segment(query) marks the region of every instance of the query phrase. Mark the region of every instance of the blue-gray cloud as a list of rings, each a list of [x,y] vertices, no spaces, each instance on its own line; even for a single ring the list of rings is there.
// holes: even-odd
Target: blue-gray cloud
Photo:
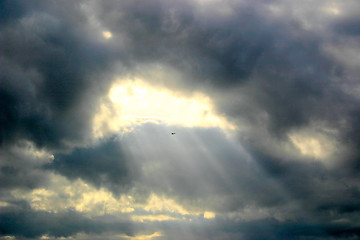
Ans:
[[[138,168],[132,159],[128,157],[123,149],[122,143],[113,139],[111,139],[106,142],[101,143],[97,146],[82,148],[76,148],[69,154],[56,154],[53,162],[46,167],[62,174],[70,179],[75,179],[80,178],[95,185],[97,187],[106,187],[115,192],[116,193],[120,193],[121,191],[125,191],[131,187],[133,180],[137,178],[138,172]]]
[[[97,187],[105,187],[117,195],[135,189],[144,202],[151,192],[165,195],[190,208],[205,208],[220,214],[211,224],[202,221],[197,225],[184,226],[192,239],[260,239],[355,239],[359,237],[360,153],[358,76],[358,60],[349,58],[346,54],[359,51],[357,44],[359,33],[358,3],[354,1],[339,4],[338,15],[330,15],[321,9],[331,5],[315,5],[311,10],[301,3],[286,3],[282,1],[233,1],[200,3],[195,1],[108,1],[99,3],[94,1],[60,2],[58,1],[0,1],[0,146],[1,160],[0,179],[1,199],[7,202],[6,195],[14,189],[31,189],[46,186],[47,176],[52,171],[74,180],[79,178]],[[231,141],[218,129],[177,128],[175,136],[168,135],[170,128],[148,124],[137,128],[131,133],[112,139],[102,139],[96,144],[86,142],[91,136],[91,124],[100,98],[106,94],[115,75],[134,76],[153,64],[171,68],[180,73],[177,79],[161,83],[169,87],[179,86],[179,91],[189,92],[202,91],[214,99],[215,109],[241,126],[236,143]],[[18,208],[2,207],[0,227],[2,235],[36,238],[44,234],[55,236],[70,236],[80,232],[99,233],[98,228],[113,231],[113,224],[99,219],[89,219],[75,212],[50,213],[32,210],[29,206]],[[317,125],[324,126],[321,133],[332,138],[339,154],[321,160],[301,154],[291,143],[289,134]],[[262,216],[260,220],[243,220],[233,223],[226,215],[250,207],[272,212],[282,211],[283,221]],[[30,142],[37,148],[54,154],[55,159],[49,163],[21,151],[23,142]],[[163,225],[147,225],[153,229],[161,228],[174,240],[180,233],[170,221]],[[113,37],[107,40],[101,39],[101,31],[111,31]],[[309,12],[315,12],[324,18],[313,17]],[[128,233],[128,226],[120,231]]]

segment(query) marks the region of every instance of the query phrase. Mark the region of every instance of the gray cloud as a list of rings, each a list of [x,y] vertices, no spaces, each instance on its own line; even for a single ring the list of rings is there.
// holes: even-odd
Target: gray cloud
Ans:
[[[359,35],[360,31],[359,26],[358,28],[359,24],[360,18],[359,20],[358,14],[354,13],[344,16],[337,21],[333,23],[333,28],[335,31],[345,35],[346,36],[355,37]]]
[[[196,223],[180,223],[176,225],[166,222],[163,227],[169,239],[181,239],[185,238],[192,239],[243,239],[247,240],[262,239],[305,239],[309,240],[318,239],[356,239],[359,235],[359,228],[346,225],[346,224],[337,223],[321,224],[314,222],[309,219],[301,221],[281,221],[271,218],[264,219],[245,222],[225,219],[220,219],[212,220],[202,224]]]
[[[110,231],[114,232],[123,233],[129,235],[133,235],[133,230],[130,222],[125,219],[124,220],[114,219],[105,216],[93,219],[87,217],[75,211],[71,211],[71,210],[58,213],[54,213],[43,211],[34,211],[25,203],[16,206],[4,207],[0,208],[0,221],[1,219],[0,231],[2,235],[10,235],[18,237],[33,238],[38,238],[44,235],[48,235],[54,237],[68,237],[80,232],[91,233],[97,234]]]
[[[358,3],[354,1],[339,4],[331,10],[325,10],[333,6],[328,2],[314,4],[311,9],[303,3],[287,3],[280,1],[207,2],[183,1],[168,2],[157,0],[144,2],[137,1],[75,2],[36,1],[30,4],[25,1],[1,1],[0,6],[0,129],[1,179],[2,200],[11,189],[46,187],[47,173],[54,171],[72,180],[79,178],[98,187],[105,187],[118,195],[131,190],[139,192],[143,202],[153,192],[171,197],[186,207],[216,211],[219,215],[211,224],[199,219],[199,225],[185,224],[181,233],[189,232],[188,239],[300,239],[354,239],[359,237],[360,181],[359,176],[359,99],[356,67],[359,63],[341,50],[340,45],[345,45],[348,52],[357,52],[356,43],[359,34]],[[209,129],[176,127],[176,136],[169,135],[171,128],[147,124],[122,137],[103,139],[96,145],[86,142],[91,135],[91,121],[97,108],[98,101],[107,91],[114,76],[137,76],[154,63],[180,74],[174,81],[170,75],[162,84],[168,87],[178,87],[185,93],[203,91],[213,99],[217,110],[240,125],[237,141],[229,140],[219,129]],[[78,213],[69,211],[58,214],[35,211],[27,207],[16,209],[4,207],[1,213],[1,234],[36,238],[47,232],[54,236],[70,236],[81,231],[92,233],[115,231],[113,224],[101,219],[89,219]],[[301,154],[290,141],[289,134],[311,127],[316,123],[324,126],[321,133],[335,142],[336,154],[321,160]],[[263,217],[259,220],[233,222],[225,217],[227,213],[245,210],[249,206],[266,211],[282,212],[283,221]],[[50,163],[25,151],[22,142],[28,142],[55,155],[54,161]],[[154,224],[153,229],[161,228],[174,240],[180,232],[171,221],[162,226]],[[107,41],[101,38],[102,31],[110,31],[113,37]],[[339,48],[337,57],[330,51]],[[129,233],[127,224],[121,231]]]
[[[131,187],[133,180],[137,179],[138,171],[137,166],[126,154],[123,149],[122,143],[113,139],[111,139],[106,142],[101,143],[97,146],[82,148],[76,148],[69,154],[56,154],[54,161],[49,164],[45,168],[51,169],[71,179],[81,178],[86,181],[91,183],[98,187],[104,186],[117,193],[119,193]]]
[[[0,190],[5,191],[10,190],[14,188],[21,188],[32,189],[41,186],[43,186],[47,179],[47,175],[41,168],[44,163],[48,161],[47,157],[39,158],[35,156],[31,156],[26,150],[30,149],[29,145],[25,143],[18,143],[14,146],[10,146],[8,145],[0,149],[1,160],[0,165]]]
[[[5,9],[13,9],[18,11],[15,19],[8,18],[8,24],[1,24],[1,37],[2,45],[0,62],[2,66],[0,95],[1,101],[1,143],[15,140],[19,138],[26,138],[41,146],[60,147],[64,142],[78,141],[87,136],[89,122],[96,97],[102,90],[102,85],[107,85],[106,81],[98,81],[95,90],[92,78],[95,74],[100,78],[98,70],[104,70],[112,57],[111,52],[97,42],[86,29],[86,19],[79,11],[80,6],[71,4],[58,5],[57,7],[52,3],[37,3],[31,7],[26,4],[16,7],[16,3],[6,1],[2,3]],[[92,92],[91,99],[88,93],[90,89]]]
[[[343,68],[325,53],[322,48],[324,37],[331,36],[331,29],[325,32],[324,36],[306,31],[296,19],[277,18],[265,13],[269,5],[262,3],[234,3],[230,1],[213,7],[230,7],[232,12],[222,17],[214,18],[210,13],[215,10],[209,6],[209,14],[204,14],[194,2],[164,4],[160,1],[154,1],[142,7],[137,2],[109,2],[103,5],[96,5],[96,16],[113,32],[128,39],[127,52],[135,65],[156,62],[174,67],[184,74],[184,81],[188,80],[187,84],[201,89],[214,88],[215,93],[224,88],[223,96],[231,86],[248,89],[252,96],[246,95],[240,98],[249,97],[248,103],[269,115],[268,129],[275,135],[281,135],[293,128],[304,126],[314,120],[329,122],[337,128],[343,116],[349,110],[342,107],[356,100],[344,94],[335,83],[333,79],[346,78]],[[242,95],[242,92],[220,105],[219,110],[223,111],[231,108],[225,107]],[[241,117],[241,106],[234,106],[235,111],[226,111],[225,113],[236,118]],[[121,14],[116,14],[117,9],[121,9]],[[282,2],[274,1],[275,5]]]
[[[256,6],[249,4],[238,4],[230,2],[226,2],[235,14],[221,18],[215,19],[210,15],[204,14],[202,15],[196,4],[189,1],[182,2],[164,3],[160,1],[151,1],[144,6],[138,2],[122,1],[124,2],[109,1],[108,3],[95,6],[97,16],[112,32],[125,36],[131,40],[128,44],[129,53],[134,62],[152,62],[167,63],[190,75],[192,80],[188,83],[198,85],[204,82],[212,83],[219,87],[227,87],[231,84],[242,82],[248,78],[255,69],[258,61],[261,57],[273,44],[273,40],[281,34],[280,22],[265,22],[266,18],[259,15]],[[121,14],[116,14],[117,10],[121,8]]]

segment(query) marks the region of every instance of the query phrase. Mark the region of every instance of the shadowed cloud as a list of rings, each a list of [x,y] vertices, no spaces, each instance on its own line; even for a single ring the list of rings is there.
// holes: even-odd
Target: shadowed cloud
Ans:
[[[262,1],[165,1],[161,0],[147,1],[34,1],[0,1],[0,205],[1,209],[0,238],[30,239],[45,236],[79,239],[86,238],[143,236],[156,239],[359,239],[360,139],[359,32],[359,1],[334,2],[329,0],[292,2],[282,0]],[[99,206],[105,206],[103,211],[92,209]]]

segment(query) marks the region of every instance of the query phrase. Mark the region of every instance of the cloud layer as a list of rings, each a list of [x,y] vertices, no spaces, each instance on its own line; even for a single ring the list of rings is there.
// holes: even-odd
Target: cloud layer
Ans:
[[[279,0],[265,1],[137,1],[78,1],[74,2],[5,0],[0,3],[0,225],[0,239],[170,239],[279,239],[356,239],[360,237],[359,123],[360,119],[359,56],[359,2],[308,1],[292,2]],[[196,110],[196,121],[184,121]],[[164,116],[168,112],[174,111],[171,121]],[[139,120],[128,122],[129,113]],[[127,92],[113,91],[121,86]],[[95,135],[94,128],[102,133]],[[102,125],[96,125],[99,118]]]

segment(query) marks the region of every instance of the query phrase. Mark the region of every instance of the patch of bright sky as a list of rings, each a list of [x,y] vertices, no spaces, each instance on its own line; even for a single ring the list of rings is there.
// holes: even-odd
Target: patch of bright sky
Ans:
[[[132,220],[137,222],[158,221],[170,221],[179,220],[178,218],[167,215],[161,214],[152,214],[150,215],[132,215],[131,218]]]
[[[155,233],[147,235],[143,235],[131,236],[124,236],[122,237],[126,239],[139,240],[150,240],[158,237],[162,237],[164,235],[160,232],[155,232]]]
[[[102,34],[105,39],[109,39],[112,38],[112,33],[108,31],[103,31]]]
[[[160,237],[164,236],[162,232],[158,231],[153,233],[147,234],[137,234],[133,236],[129,236],[124,234],[109,233],[95,234],[77,233],[77,234],[73,236],[56,238],[56,239],[71,240],[75,240],[73,239],[80,240],[89,240],[87,239],[100,240],[106,239],[111,240],[127,239],[136,240],[154,240],[159,238]],[[39,239],[53,239],[55,238],[48,236],[50,235],[44,235]],[[1,239],[14,239],[15,237],[11,238],[0,238]]]
[[[342,7],[339,2],[331,1],[320,1],[304,0],[296,2],[292,1],[282,1],[268,4],[265,10],[272,16],[288,18],[293,18],[298,21],[301,25],[303,29],[308,30],[314,30],[312,31],[323,30],[327,25],[327,21],[332,18],[344,13]]]
[[[203,215],[203,217],[207,219],[211,219],[215,218],[216,214],[213,212],[205,211]]]
[[[0,207],[5,207],[11,205],[9,203],[2,201],[0,201]]]
[[[86,25],[87,29],[87,31],[93,33],[93,35],[97,37],[99,36],[106,40],[112,38],[112,33],[106,29],[105,25],[104,27],[101,20],[97,18],[96,9],[93,4],[89,1],[86,2],[83,2],[79,4],[80,6],[80,10],[87,19],[88,23],[88,25]]]
[[[187,127],[217,127],[225,130],[234,130],[236,127],[222,116],[215,112],[210,98],[204,94],[198,93],[191,96],[184,96],[165,88],[155,87],[150,85],[139,79],[134,80],[126,80],[114,85],[110,90],[108,95],[100,105],[99,111],[94,118],[93,132],[95,137],[103,137],[109,133],[130,131],[134,126],[149,122],[160,124],[173,125],[177,125]]]
[[[302,156],[308,157],[315,160],[321,161],[327,165],[331,163],[330,159],[333,155],[338,150],[336,138],[336,131],[328,128],[317,126],[310,126],[304,129],[298,130],[293,132],[288,135],[290,141],[295,147]]]
[[[195,214],[191,213],[178,204],[173,200],[165,197],[166,196],[161,197],[155,194],[152,194],[148,200],[148,204],[143,209],[149,212],[164,212],[179,213],[182,215]],[[199,213],[195,213],[196,215],[201,214]]]
[[[325,7],[324,10],[326,12],[329,14],[334,15],[339,15],[341,11],[340,10],[338,7],[334,6],[327,6],[329,7]]]

